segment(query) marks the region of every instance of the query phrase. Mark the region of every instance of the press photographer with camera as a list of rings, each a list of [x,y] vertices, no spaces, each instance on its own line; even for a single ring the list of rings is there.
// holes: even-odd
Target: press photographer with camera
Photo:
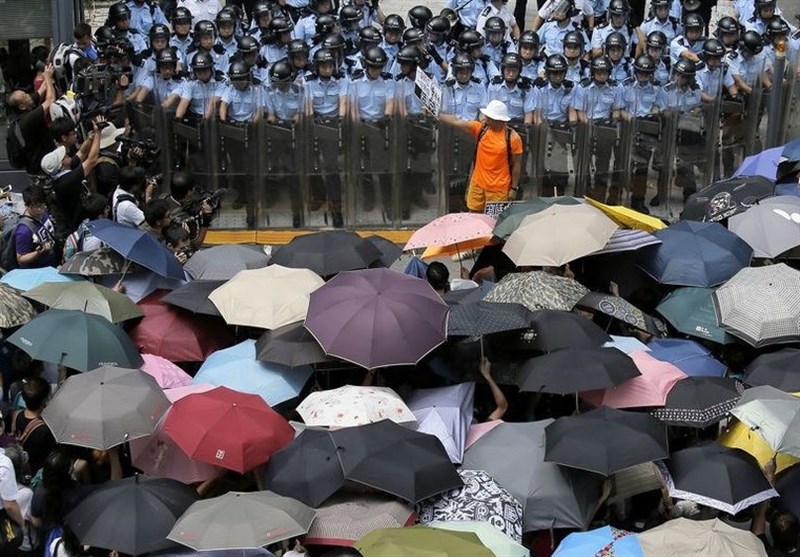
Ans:
[[[120,169],[119,176],[119,183],[112,197],[112,219],[121,224],[133,227],[140,227],[145,220],[144,214],[140,206],[146,204],[153,196],[156,184],[154,180],[148,180],[143,168],[136,166],[125,166]]]
[[[174,222],[182,225],[186,223],[189,230],[190,244],[193,249],[199,249],[203,243],[214,216],[214,207],[204,197],[196,196],[195,187],[191,174],[184,172],[176,172],[172,177],[170,194],[166,194],[164,198],[170,205],[170,214]]]
[[[186,228],[177,223],[173,223],[164,229],[164,237],[167,248],[171,250],[182,266],[195,251],[192,247],[190,241],[190,235]]]

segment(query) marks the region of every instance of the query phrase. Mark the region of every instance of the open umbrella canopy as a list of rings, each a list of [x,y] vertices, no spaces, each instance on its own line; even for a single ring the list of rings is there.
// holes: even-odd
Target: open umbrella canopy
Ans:
[[[64,283],[44,283],[26,292],[25,296],[46,306],[57,309],[82,311],[101,316],[113,323],[117,323],[143,316],[141,310],[125,295],[102,286],[85,281]]]
[[[566,205],[576,205],[581,202],[573,197],[556,197],[552,198],[540,197],[512,204],[504,210],[497,220],[492,233],[499,238],[506,239],[520,226],[524,218],[531,214],[542,211],[555,204]]]
[[[652,234],[639,230],[617,229],[603,248],[590,255],[596,255],[617,253],[635,251],[648,246],[653,246],[661,244],[661,240]]]
[[[194,502],[176,522],[167,537],[171,540],[199,551],[226,549],[254,549],[305,534],[315,518],[315,510],[295,500],[267,491],[251,492],[229,492],[215,498]]]
[[[622,411],[603,407],[579,415],[559,418],[545,428],[546,446],[545,460],[607,476],[624,469],[639,464],[667,458],[669,454],[665,429],[660,421],[646,414]]]
[[[595,310],[652,335],[659,336],[665,333],[663,323],[642,311],[623,298],[617,296],[595,292],[589,292],[574,307]]]
[[[742,269],[749,266],[754,250],[740,238],[717,223],[700,223],[692,221],[680,221],[666,229],[656,232],[655,236],[662,240],[662,244],[640,251],[640,267],[661,284],[702,287],[712,287],[723,283]]]
[[[780,196],[765,200],[765,203],[756,205],[750,208],[744,213],[731,217],[729,221],[729,229],[750,245],[754,251],[754,257],[765,258],[777,258],[789,251],[800,246],[800,198],[795,196]]]
[[[81,371],[87,371],[105,364],[134,368],[142,365],[142,358],[136,347],[122,329],[102,317],[80,311],[51,309],[40,314],[8,337],[8,342],[20,348],[33,359],[57,364]]]
[[[293,323],[276,329],[265,331],[256,342],[256,358],[261,361],[270,362],[291,367],[304,366],[331,361],[317,341],[305,327],[303,323]]]
[[[418,525],[406,528],[384,528],[369,533],[355,544],[355,548],[365,557],[397,557],[398,555],[436,557],[495,557],[494,553],[481,543],[480,538],[472,532],[459,532],[427,527]]]
[[[193,279],[214,280],[226,281],[234,277],[239,271],[261,268],[267,266],[269,259],[261,247],[256,245],[219,245],[197,251],[184,265],[184,269]]]
[[[222,316],[217,308],[209,299],[209,295],[218,288],[225,284],[226,280],[213,280],[202,279],[191,281],[170,292],[163,297],[163,301],[167,303],[194,313],[215,316]]]
[[[478,301],[471,304],[455,304],[451,309],[448,322],[448,335],[455,336],[479,336],[492,333],[527,328],[531,325],[532,312],[520,304]]]
[[[587,197],[586,196],[585,201],[588,205],[595,207],[601,211],[620,226],[651,233],[667,227],[667,225],[660,219],[621,205],[608,205]]]
[[[745,381],[748,385],[755,386],[768,385],[789,393],[800,392],[800,349],[794,348],[785,348],[778,351],[757,356],[748,366],[745,370]]]
[[[0,328],[13,328],[25,324],[35,317],[37,313],[31,303],[22,296],[20,291],[6,284],[0,283]]]
[[[61,266],[59,272],[63,275],[77,275],[85,277],[94,277],[116,275],[122,275],[126,270],[126,262],[128,273],[136,272],[142,269],[137,265],[132,265],[121,255],[109,247],[102,247],[95,250],[77,252]]]
[[[373,262],[372,266],[381,266],[389,269],[401,256],[403,253],[403,249],[393,242],[377,234],[373,234],[364,238],[381,252],[381,256],[377,261]]]
[[[795,466],[794,468],[781,475],[777,481],[775,487],[781,497],[780,502],[781,506],[788,509],[796,516],[800,515],[800,467]]]
[[[689,376],[697,376],[720,377],[724,376],[727,370],[726,366],[714,358],[709,350],[696,342],[684,339],[656,339],[647,344],[652,357],[672,364]]]
[[[415,416],[399,396],[391,389],[387,387],[357,386],[348,385],[335,389],[312,392],[297,406],[297,412],[308,426],[349,427],[368,424],[386,419],[399,423],[415,421]]]
[[[731,410],[732,414],[745,424],[756,431],[776,452],[785,452],[795,456],[800,456],[800,398],[789,394],[769,386],[759,386],[746,390],[742,396],[738,405]]]
[[[718,324],[712,295],[714,291],[708,288],[684,287],[670,292],[655,309],[679,332],[694,337],[712,341],[721,344],[733,343],[735,339],[722,328]]]
[[[664,407],[656,409],[651,412],[653,416],[670,425],[704,428],[721,421],[738,402],[744,389],[741,383],[731,378],[721,377],[701,377],[687,377],[676,382],[668,394]]]
[[[112,275],[99,277],[98,282],[109,288],[115,288],[121,282],[124,294],[137,304],[158,290],[171,291],[177,289],[186,284],[186,280],[180,280],[163,277],[149,270],[143,270],[135,274],[128,272],[122,277]]]
[[[602,527],[584,532],[572,532],[559,544],[552,557],[584,557],[598,555],[612,555],[616,557],[644,557],[635,534],[609,526]]]
[[[551,352],[559,350],[574,348],[578,349],[599,348],[605,343],[612,340],[610,336],[591,320],[572,312],[557,310],[540,310],[533,313],[531,321],[532,337],[528,342],[529,348],[543,352]]]
[[[70,377],[59,389],[43,411],[42,418],[53,433],[55,440],[62,443],[105,450],[131,440],[151,434],[159,420],[169,407],[169,401],[152,377],[137,369],[128,369],[109,366],[104,366],[92,371]]]
[[[197,495],[193,489],[177,481],[143,476],[133,477],[111,481],[99,486],[68,514],[65,521],[83,545],[108,549],[135,556],[160,550],[172,546],[166,537],[176,520],[197,500]]]
[[[462,460],[468,429],[473,417],[475,383],[469,382],[450,386],[426,389],[416,389],[408,398],[408,404],[416,419],[414,430],[436,436],[441,441],[452,461],[459,464]]]
[[[547,309],[570,311],[575,305],[589,290],[573,279],[557,276],[541,271],[533,271],[524,273],[510,273],[501,279],[485,296],[484,300],[490,302],[520,303],[532,311]]]
[[[530,550],[517,541],[504,533],[492,523],[480,520],[472,521],[441,521],[437,520],[428,524],[428,526],[439,529],[461,532],[471,532],[478,536],[482,544],[486,546],[495,556],[514,557],[530,557]]]
[[[717,442],[728,447],[739,448],[756,458],[762,469],[774,460],[777,474],[781,474],[784,471],[800,463],[800,458],[781,452],[776,453],[774,449],[754,430],[734,417],[730,418],[726,427],[717,438]]]
[[[269,263],[294,268],[302,268],[309,269],[321,276],[329,276],[343,271],[365,269],[381,258],[381,251],[371,243],[353,232],[338,230],[333,230],[297,236],[286,245],[278,249],[272,256]]]
[[[761,176],[770,180],[775,181],[777,176],[777,170],[784,146],[780,146],[764,150],[759,153],[745,157],[741,164],[733,174],[734,177],[743,176]]]
[[[30,290],[42,284],[49,282],[73,282],[80,279],[75,278],[61,274],[54,267],[45,267],[41,268],[18,268],[12,270],[0,277],[0,282],[23,292]]]
[[[683,518],[678,518],[636,535],[645,557],[686,557],[690,555],[694,557],[768,557],[763,542],[750,531],[731,526],[718,519],[704,520],[700,521]]]
[[[278,265],[272,265],[261,269],[241,271],[226,283],[212,292],[209,297],[228,324],[274,329],[292,323],[304,320],[308,309],[309,295],[324,284],[322,278],[310,270],[289,268]]]
[[[548,266],[557,267],[602,249],[617,228],[617,224],[597,209],[588,205],[554,205],[536,213],[526,216],[519,227],[511,234],[502,251],[518,266]]]
[[[769,266],[743,269],[712,295],[718,321],[723,328],[731,334],[758,348],[768,345],[800,341],[800,272],[782,263]]]
[[[408,250],[432,246],[443,246],[456,245],[473,239],[491,236],[496,221],[490,216],[478,213],[470,213],[462,212],[447,214],[437,218],[414,232],[403,249]]]
[[[774,181],[758,176],[740,176],[716,182],[691,195],[686,202],[681,217],[683,219],[697,221],[718,222],[745,211],[759,200],[773,195],[775,187]]]
[[[413,365],[446,340],[448,307],[426,281],[385,269],[369,269],[361,271],[343,272],[312,293],[305,325],[328,355],[332,355],[369,369],[398,365]]]

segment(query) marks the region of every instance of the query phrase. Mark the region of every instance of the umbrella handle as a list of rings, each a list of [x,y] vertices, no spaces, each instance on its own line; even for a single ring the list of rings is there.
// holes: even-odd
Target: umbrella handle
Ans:
[[[118,282],[119,283],[121,283],[124,279],[129,269],[131,264],[131,260],[130,259],[126,259],[125,264],[123,268],[122,274]]]

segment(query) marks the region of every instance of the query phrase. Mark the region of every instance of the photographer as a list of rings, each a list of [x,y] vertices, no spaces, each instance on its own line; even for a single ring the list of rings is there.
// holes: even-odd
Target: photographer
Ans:
[[[204,200],[193,199],[195,194],[193,180],[187,172],[176,172],[173,176],[171,182],[171,193],[163,198],[170,204],[170,215],[174,221],[181,224],[191,221],[196,222],[196,226],[189,228],[194,229],[194,233],[190,233],[190,244],[193,249],[199,249],[203,243],[213,218],[213,209],[209,203]],[[194,210],[199,204],[199,214]]]
[[[170,249],[181,264],[185,264],[194,251],[191,246],[189,232],[182,226],[174,222],[164,230],[164,237],[167,248]]]
[[[152,198],[155,184],[152,180],[148,183],[143,168],[132,166],[127,166],[120,169],[120,182],[112,196],[112,219],[121,224],[133,227],[139,227],[145,220],[144,214],[140,206],[141,197],[144,196],[144,204]]]
[[[20,268],[41,268],[50,266],[54,267],[59,264],[59,258],[55,251],[55,245],[54,228],[46,209],[46,194],[43,187],[36,185],[32,185],[22,193],[25,206],[25,210],[14,233],[17,258],[17,263]]]
[[[166,228],[172,224],[171,207],[170,203],[164,198],[156,198],[150,200],[146,203],[143,211],[145,222],[139,228],[147,233],[160,243],[165,243],[164,233]]]

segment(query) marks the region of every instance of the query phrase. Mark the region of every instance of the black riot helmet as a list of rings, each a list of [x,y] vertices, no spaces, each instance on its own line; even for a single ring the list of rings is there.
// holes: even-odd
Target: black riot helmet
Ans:
[[[593,57],[590,63],[590,71],[593,78],[597,72],[605,71],[609,73],[611,72],[613,66],[611,61],[608,57],[604,55]]]
[[[522,67],[522,60],[518,53],[506,53],[503,57],[501,61],[501,72],[503,72],[507,69],[515,69],[520,71]]]
[[[433,14],[427,6],[418,5],[411,8],[408,13],[408,19],[411,25],[417,29],[424,30],[428,22],[433,16]]]
[[[652,58],[646,54],[638,55],[634,61],[633,67],[636,72],[641,72],[651,74],[655,73],[656,69],[656,65]]]
[[[191,63],[191,67],[194,72],[205,69],[213,69],[214,65],[213,59],[209,53],[205,52],[196,52],[192,58]]]
[[[228,76],[231,81],[248,81],[251,77],[250,66],[246,63],[240,60],[237,60],[231,63],[228,73]]]
[[[268,28],[270,33],[271,33],[275,36],[282,33],[287,33],[291,32],[294,28],[294,24],[290,18],[280,17],[276,17],[271,20]]]
[[[608,12],[609,16],[614,15],[628,15],[630,12],[630,7],[626,0],[610,0],[608,7]]]
[[[566,59],[563,55],[559,54],[552,54],[546,58],[544,67],[546,72],[566,72],[568,68],[568,64]]]
[[[683,24],[685,29],[704,29],[705,25],[705,21],[701,15],[697,13],[692,12],[685,15],[683,19]]]
[[[362,50],[375,46],[379,46],[382,41],[382,36],[379,30],[372,26],[362,28],[359,32],[359,44]]]
[[[178,56],[172,48],[167,47],[156,54],[156,66],[158,70],[165,67],[171,67],[173,70],[177,68],[178,60]]]
[[[364,62],[367,67],[380,68],[385,67],[388,62],[388,57],[385,51],[381,48],[377,46],[372,46],[365,51],[364,58]]]
[[[336,17],[330,14],[320,14],[315,21],[315,34],[319,36],[326,36],[332,34],[336,28],[337,24],[337,20]]]
[[[580,31],[573,30],[565,34],[562,42],[564,47],[568,46],[572,46],[583,50],[585,46],[585,41],[584,36]]]
[[[415,27],[411,27],[406,29],[403,33],[402,41],[404,45],[414,45],[422,43],[424,39],[424,33],[422,30]]]
[[[340,12],[339,17],[344,27],[349,28],[357,28],[363,18],[363,12],[360,7],[352,5],[347,5],[342,8]]]
[[[131,11],[125,2],[116,2],[109,7],[108,16],[108,22],[112,25],[116,24],[119,20],[129,20],[131,15]]]
[[[159,38],[169,41],[171,33],[169,27],[163,24],[159,24],[157,23],[152,26],[149,32],[149,40],[151,44],[155,40]]]
[[[173,26],[180,24],[191,23],[192,19],[191,11],[187,7],[180,6],[176,7],[172,15],[171,22]]]
[[[403,19],[400,15],[396,14],[389,14],[384,20],[383,24],[384,34],[388,30],[394,30],[402,33],[405,28],[405,23]]]
[[[723,57],[726,51],[724,45],[718,39],[714,38],[710,38],[705,41],[703,45],[702,53],[706,58],[711,57]]]
[[[422,60],[422,54],[418,47],[414,45],[406,45],[398,52],[397,57],[398,62],[403,63],[412,64],[415,66],[419,65]]]
[[[497,32],[505,34],[506,30],[506,23],[501,17],[497,16],[492,16],[486,20],[484,29],[484,33],[488,35],[488,33],[493,32]]]
[[[696,64],[692,61],[685,58],[680,58],[673,66],[673,72],[676,74],[683,75],[689,77],[695,77],[696,73]]]
[[[767,26],[766,35],[772,40],[777,37],[786,36],[790,33],[791,29],[786,21],[779,17],[773,17],[769,22]]]
[[[193,34],[195,40],[204,35],[208,35],[215,36],[216,33],[216,29],[212,21],[206,20],[201,20],[196,23],[194,27]]]
[[[274,63],[269,70],[269,78],[272,83],[287,83],[291,81],[292,77],[292,69],[288,62],[282,60]]]
[[[754,31],[745,31],[740,41],[740,47],[755,55],[756,55],[763,51],[764,45],[762,36],[758,33]]]
[[[606,38],[605,42],[605,46],[606,50],[611,49],[609,48],[617,47],[625,49],[627,46],[627,40],[623,34],[615,31],[609,34]]]
[[[116,35],[113,30],[109,27],[105,26],[99,26],[95,32],[95,41],[97,48],[101,52],[113,42],[116,40]]]
[[[518,43],[518,47],[526,46],[534,49],[535,50],[539,48],[540,44],[540,39],[537,33],[529,30],[522,33],[519,38]]]
[[[345,41],[344,37],[340,34],[330,34],[323,40],[322,44],[322,48],[333,50],[342,50],[345,46]]]
[[[287,49],[287,53],[289,57],[300,55],[308,56],[309,52],[309,48],[306,42],[300,39],[294,39],[289,42]]]
[[[457,53],[453,59],[451,65],[455,70],[464,69],[469,69],[471,73],[474,69],[475,65],[473,58],[466,52],[461,51]]]
[[[484,46],[484,39],[476,30],[466,29],[458,36],[458,45],[459,49],[468,52],[476,48],[480,48]]]
[[[254,37],[249,35],[245,35],[238,39],[237,44],[237,51],[243,54],[249,54],[258,53],[260,49],[259,43]]]
[[[336,61],[334,55],[331,51],[323,48],[316,51],[313,56],[313,61],[314,65],[318,68],[321,64],[328,63],[332,63],[335,67]]]
[[[717,24],[717,28],[714,34],[718,37],[723,33],[734,33],[739,34],[741,27],[737,20],[732,17],[727,16],[720,19]]]
[[[428,21],[426,25],[425,30],[430,34],[435,35],[446,36],[450,31],[450,23],[448,19],[442,16],[435,16]]]
[[[237,16],[233,6],[227,5],[216,15],[215,19],[215,23],[218,30],[222,25],[229,24],[235,27],[237,23]]]
[[[670,1],[672,0],[651,0],[650,7],[655,11],[656,8],[661,7],[671,7],[672,2]]]
[[[260,20],[262,16],[267,15],[272,16],[272,9],[270,3],[266,1],[259,1],[253,6],[252,11],[252,15],[255,22],[257,26],[260,26]]]
[[[663,32],[659,31],[654,31],[649,33],[646,39],[646,47],[666,49],[667,45],[667,37]]]

